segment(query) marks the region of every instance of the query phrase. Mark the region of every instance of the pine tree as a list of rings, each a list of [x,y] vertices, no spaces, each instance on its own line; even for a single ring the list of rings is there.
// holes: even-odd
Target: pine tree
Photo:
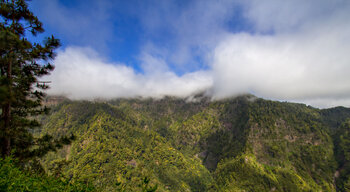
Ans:
[[[28,8],[26,0],[0,0],[0,13],[1,17],[0,22],[0,95],[1,115],[0,124],[1,152],[2,156],[14,156],[20,159],[29,159],[33,157],[42,156],[49,151],[61,146],[62,143],[69,143],[69,138],[62,138],[58,140],[53,140],[52,136],[46,135],[40,138],[34,138],[32,133],[35,128],[39,127],[39,122],[32,117],[48,111],[46,107],[42,106],[42,101],[44,94],[42,91],[48,88],[47,84],[38,82],[39,77],[49,74],[55,68],[50,63],[55,56],[54,50],[60,45],[59,40],[53,37],[46,38],[42,44],[38,43],[33,43],[26,38],[26,34],[30,33],[34,36],[44,31],[42,24],[38,19]]]

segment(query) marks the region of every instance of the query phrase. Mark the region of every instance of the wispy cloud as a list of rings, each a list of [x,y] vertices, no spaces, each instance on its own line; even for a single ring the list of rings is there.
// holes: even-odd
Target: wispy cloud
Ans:
[[[116,38],[113,34],[114,32],[112,11],[113,13],[114,4],[110,1],[102,0],[96,1],[80,0],[67,2],[75,5],[73,9],[70,5],[65,5],[59,0],[38,0],[31,2],[31,6],[38,9],[34,11],[44,23],[46,28],[54,29],[55,35],[66,40],[64,43],[82,46],[88,46],[93,47],[101,52],[109,52],[108,47],[108,43],[114,42]]]
[[[168,1],[141,1],[140,5],[145,9],[140,9],[136,15],[140,20],[146,34],[149,39],[141,51],[153,55],[155,51],[158,56],[161,48],[161,54],[172,68],[181,72],[186,72],[198,69],[207,66],[210,61],[210,53],[227,32],[227,23],[236,11],[233,6],[238,4],[231,1]],[[151,44],[152,49],[149,49]]]

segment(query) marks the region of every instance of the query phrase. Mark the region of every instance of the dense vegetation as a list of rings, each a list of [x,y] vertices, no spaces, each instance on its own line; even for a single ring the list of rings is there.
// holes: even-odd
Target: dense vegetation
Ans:
[[[121,99],[110,101],[91,102],[87,101],[64,101],[54,107],[50,116],[40,119],[44,124],[42,131],[35,134],[51,134],[57,137],[74,134],[78,137],[72,144],[55,153],[49,153],[42,161],[46,171],[52,176],[62,176],[73,182],[92,183],[98,190],[111,191],[243,191],[348,191],[350,186],[350,160],[349,155],[350,137],[349,108],[337,108],[321,110],[301,104],[275,102],[256,98],[249,95],[220,101],[211,101],[207,98],[196,98],[201,101],[194,102],[168,97],[159,100],[149,99]]]
[[[90,186],[80,183],[75,182],[75,183],[62,179],[58,179],[54,177],[50,177],[43,174],[39,174],[34,170],[23,170],[21,166],[15,166],[19,163],[15,159],[11,158],[6,158],[4,159],[0,159],[0,191],[13,192],[21,191],[32,192],[46,192],[44,191],[61,192],[63,191],[68,192],[75,192],[94,191],[94,187],[90,185]]]

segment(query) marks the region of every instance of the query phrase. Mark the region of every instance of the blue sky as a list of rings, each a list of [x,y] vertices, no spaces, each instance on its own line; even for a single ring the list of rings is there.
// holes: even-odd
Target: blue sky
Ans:
[[[104,0],[100,1],[92,0],[53,0],[49,1],[41,0],[32,1],[30,6],[33,11],[44,24],[46,31],[45,35],[49,35],[53,34],[62,40],[63,49],[68,46],[73,46],[92,47],[100,54],[112,62],[122,62],[140,72],[143,72],[140,66],[140,55],[145,47],[153,47],[164,50],[169,53],[163,53],[159,55],[158,51],[154,50],[151,54],[164,58],[171,69],[179,75],[200,69],[207,68],[207,62],[203,53],[206,49],[210,49],[212,45],[207,42],[198,42],[198,38],[207,38],[215,35],[215,30],[223,30],[231,32],[255,32],[248,20],[243,17],[242,10],[242,6],[238,3],[225,2],[217,3],[214,1],[144,1],[139,0],[123,1],[110,1]],[[202,22],[202,16],[206,14],[208,7],[212,7],[215,3],[218,7],[213,12],[209,12],[208,18],[209,22]],[[194,39],[192,43],[190,39]]]
[[[94,47],[95,50],[111,61],[118,61],[126,63],[130,65],[136,65],[136,58],[139,51],[140,44],[143,38],[143,30],[141,25],[137,18],[123,8],[128,9],[128,5],[123,5],[124,8],[112,5],[117,9],[111,9],[107,3],[98,9],[95,8],[98,1],[73,1],[69,0],[61,1],[42,1],[33,1],[30,5],[34,13],[44,22],[44,26],[46,30],[46,34],[53,34],[61,40],[63,49],[69,46],[73,46]],[[80,27],[80,23],[84,23],[84,25]]]
[[[63,45],[58,51],[58,55],[55,61],[56,69],[48,79],[53,80],[51,94],[64,94],[72,98],[81,98],[150,97],[161,97],[165,95],[172,95],[184,97],[203,91],[214,98],[223,98],[245,93],[252,93],[263,98],[301,102],[321,107],[340,105],[350,106],[350,79],[346,72],[350,70],[350,58],[345,50],[350,49],[350,25],[347,18],[350,18],[350,3],[346,0],[289,0],[285,1],[273,0],[188,0],[184,1],[166,0],[133,0],[123,1],[101,0],[36,0],[29,3],[31,9],[44,24],[46,32],[37,38],[52,34],[61,40]],[[71,81],[78,82],[73,86]]]

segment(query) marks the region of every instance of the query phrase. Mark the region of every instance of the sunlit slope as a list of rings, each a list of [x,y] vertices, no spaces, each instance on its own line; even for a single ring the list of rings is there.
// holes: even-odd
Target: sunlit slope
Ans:
[[[54,135],[74,134],[77,138],[74,143],[55,154],[51,152],[42,162],[51,174],[62,174],[73,180],[90,181],[101,190],[109,191],[123,188],[127,191],[140,189],[143,185],[142,179],[146,177],[150,179],[149,187],[158,186],[157,191],[336,191],[335,183],[344,188],[348,173],[342,169],[340,177],[336,178],[340,165],[347,165],[344,150],[333,151],[341,146],[340,136],[339,132],[345,132],[344,124],[348,116],[349,109],[335,110],[337,115],[331,110],[319,110],[302,104],[284,103],[259,99],[252,96],[243,96],[219,101],[211,101],[207,97],[195,102],[169,97],[159,100],[122,99],[105,102],[66,101],[53,107],[51,115],[42,120],[44,124],[42,133],[48,132]]]

